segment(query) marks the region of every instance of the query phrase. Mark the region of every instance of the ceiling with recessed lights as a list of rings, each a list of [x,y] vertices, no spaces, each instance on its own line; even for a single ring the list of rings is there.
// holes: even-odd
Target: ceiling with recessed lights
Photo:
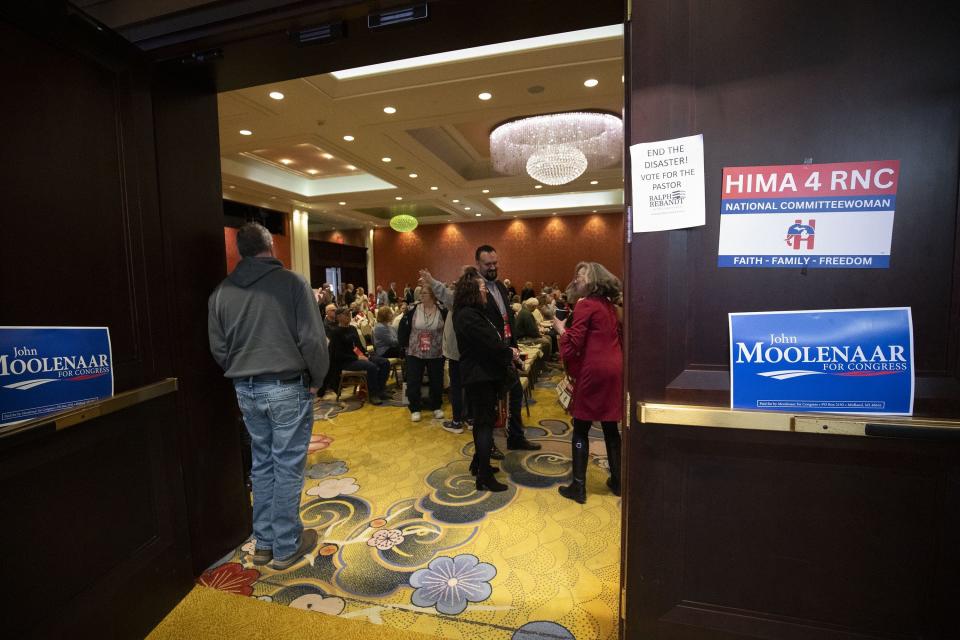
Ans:
[[[489,133],[496,125],[522,116],[569,111],[600,111],[623,114],[622,28],[617,26],[482,47],[315,76],[219,94],[221,162],[225,198],[279,210],[305,209],[309,215],[311,231],[385,225],[390,216],[402,213],[417,217],[419,224],[611,211],[622,211],[622,164],[587,172],[566,185],[541,185],[526,174],[507,176],[496,173],[490,162]]]

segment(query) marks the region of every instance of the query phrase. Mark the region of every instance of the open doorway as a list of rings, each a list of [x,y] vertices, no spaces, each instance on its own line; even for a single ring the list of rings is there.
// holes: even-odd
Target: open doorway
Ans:
[[[534,178],[527,166],[511,174],[496,170],[490,132],[503,123],[545,114],[578,113],[588,125],[596,116],[619,120],[624,105],[622,24],[530,39],[294,79],[221,93],[218,98],[224,200],[288,215],[290,266],[311,280],[312,287],[350,285],[369,294],[356,327],[363,333],[376,322],[377,290],[396,287],[395,311],[402,312],[407,287],[414,296],[422,268],[444,283],[453,282],[481,244],[493,245],[499,256],[499,278],[521,298],[536,297],[543,327],[581,261],[602,262],[616,277],[624,278],[622,133],[615,158],[562,181]],[[565,374],[547,330],[543,347],[528,348],[521,418],[535,450],[510,450],[501,434],[495,438],[504,455],[498,476],[510,486],[502,494],[475,490],[468,466],[474,445],[468,427],[457,433],[448,389],[442,407],[415,420],[408,405],[402,366],[392,367],[384,407],[364,402],[363,389],[340,385],[316,400],[313,450],[308,458],[301,513],[305,525],[319,531],[319,547],[307,560],[284,572],[251,568],[250,594],[283,605],[321,608],[325,612],[442,636],[490,637],[615,638],[619,634],[621,501],[607,486],[609,461],[601,429],[591,430],[585,506],[560,497],[556,489],[570,480],[571,420],[557,401],[556,387]],[[249,540],[208,572],[206,582],[247,561]],[[334,262],[333,253],[363,252],[367,263]],[[399,231],[401,215],[413,229]]]

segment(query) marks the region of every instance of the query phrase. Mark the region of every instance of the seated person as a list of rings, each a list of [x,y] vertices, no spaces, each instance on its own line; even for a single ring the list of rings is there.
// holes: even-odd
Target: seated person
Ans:
[[[552,353],[552,342],[549,336],[545,336],[541,330],[539,325],[535,319],[534,312],[539,304],[537,298],[530,298],[525,300],[520,311],[516,314],[514,326],[514,332],[518,341],[525,344],[535,344],[541,347],[544,356],[548,358]]]
[[[374,355],[367,357],[365,353],[365,348],[360,339],[357,329],[351,325],[351,313],[349,308],[343,307],[336,311],[337,327],[332,333],[329,345],[331,370],[342,371],[367,371],[367,383],[371,404],[380,405],[385,395],[385,388],[390,370],[388,359]]]
[[[545,321],[551,322],[554,316],[556,309],[556,307],[552,293],[540,296],[539,301],[539,309],[543,316]]]
[[[373,342],[375,350],[375,355],[386,358],[403,358],[404,356],[398,342],[398,338],[397,327],[391,324],[394,318],[393,312],[389,306],[381,306],[377,312],[377,323],[373,330]]]
[[[337,304],[330,303],[325,306],[323,322],[325,333],[328,340],[335,328],[336,330],[337,324],[335,315],[337,307]]]
[[[544,316],[539,307],[540,303],[539,299],[533,298],[535,303],[531,309],[531,313],[539,328],[544,322]]]
[[[522,302],[532,297],[535,297],[535,292],[533,288],[533,282],[527,281],[524,286],[520,294],[521,300]]]
[[[395,329],[399,327],[400,322],[408,309],[408,306],[405,302],[400,304],[391,323],[391,324]]]

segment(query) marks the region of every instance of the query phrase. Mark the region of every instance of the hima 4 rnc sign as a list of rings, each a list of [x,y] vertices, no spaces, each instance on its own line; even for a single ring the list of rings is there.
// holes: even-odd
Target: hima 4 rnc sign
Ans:
[[[108,328],[40,327],[0,327],[0,426],[57,412],[113,395],[112,352]]]
[[[899,176],[899,161],[869,161],[848,163],[744,167],[728,167],[723,170],[718,267],[800,268],[888,268],[889,264],[896,196]]]

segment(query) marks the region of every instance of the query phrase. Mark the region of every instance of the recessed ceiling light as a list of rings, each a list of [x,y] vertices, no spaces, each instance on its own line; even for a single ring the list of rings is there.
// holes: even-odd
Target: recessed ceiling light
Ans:
[[[492,94],[488,92],[483,92],[477,95],[480,100],[486,101],[491,99],[492,98]]]
[[[343,138],[344,141],[351,142],[355,140],[354,136],[350,135],[344,135]]]
[[[488,189],[483,189],[482,192],[483,193],[485,194],[490,192],[490,190]]]
[[[466,206],[465,205],[464,210],[468,211],[472,209],[470,208],[472,207]]]
[[[458,199],[453,199],[452,202],[454,203],[458,203],[461,201]]]
[[[353,165],[349,164],[344,166],[346,167],[345,168],[351,171],[353,171],[357,169],[357,167]]]
[[[597,213],[597,210],[592,210],[592,213]]]
[[[345,201],[341,201],[337,203],[339,204],[337,205],[344,206],[347,204]]]
[[[228,185],[229,190],[230,189],[234,189],[236,188],[235,185]]]
[[[275,100],[281,100],[285,98],[284,94],[278,91],[273,91],[269,93],[269,97]]]
[[[555,212],[553,212],[552,215],[555,216],[558,214]]]
[[[416,173],[410,173],[409,176],[411,178],[418,178],[418,174]]]
[[[431,185],[430,190],[435,191],[439,189],[437,186],[432,186]]]
[[[534,188],[537,189],[542,189],[542,185],[535,185]]]
[[[324,154],[321,154],[324,159],[328,159],[329,160],[334,158],[335,157],[331,154],[327,153],[322,153]]]
[[[312,175],[316,175],[320,172],[316,169],[307,169],[307,173]]]
[[[399,201],[404,199],[403,198],[402,196],[401,196],[396,196],[395,199]]]
[[[242,129],[240,130],[239,131],[240,135],[248,136],[252,135],[252,131],[247,129]]]
[[[591,183],[589,184],[593,185],[597,185],[598,183],[598,181],[597,180],[593,180],[589,182]]]
[[[475,216],[477,217],[481,217],[482,214],[480,213],[476,213]]]
[[[594,79],[590,78],[592,79],[588,79],[583,83],[585,87],[591,88],[596,86],[599,84],[598,80]]]
[[[279,160],[282,164],[287,165],[288,165],[292,164],[293,160],[287,158],[283,158]]]
[[[397,111],[395,107],[389,106],[387,106],[383,108],[384,113],[389,114],[393,114]]]
[[[382,157],[381,160],[382,162],[387,163],[391,162],[392,160],[392,158],[388,157]]]
[[[275,196],[270,196],[270,200],[275,200],[278,198]]]

